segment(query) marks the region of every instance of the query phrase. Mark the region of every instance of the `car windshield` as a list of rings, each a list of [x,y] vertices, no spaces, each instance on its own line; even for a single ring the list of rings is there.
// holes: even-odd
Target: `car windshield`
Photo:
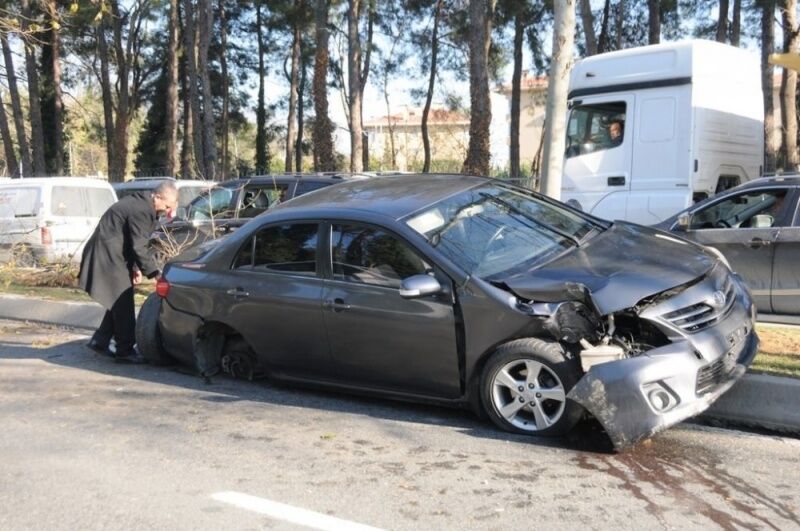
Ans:
[[[421,213],[415,215],[406,221],[409,226],[426,237],[430,244],[472,275],[491,280],[542,264],[568,248],[579,245],[592,231],[602,227],[576,213],[519,190],[495,183],[491,183],[465,191],[443,200]]]

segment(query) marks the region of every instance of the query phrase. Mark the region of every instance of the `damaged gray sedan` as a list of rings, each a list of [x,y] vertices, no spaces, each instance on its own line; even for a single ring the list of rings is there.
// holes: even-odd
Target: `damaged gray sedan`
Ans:
[[[536,435],[562,435],[588,413],[598,419],[618,450],[704,410],[743,374],[758,349],[753,302],[743,283],[713,252],[656,230],[620,222],[610,223],[582,214],[548,198],[496,181],[472,177],[407,175],[341,184],[292,200],[252,220],[235,233],[169,265],[139,317],[136,334],[141,352],[155,364],[176,360],[194,366],[206,378],[220,371],[249,379],[260,376],[389,397],[469,407],[509,432]]]

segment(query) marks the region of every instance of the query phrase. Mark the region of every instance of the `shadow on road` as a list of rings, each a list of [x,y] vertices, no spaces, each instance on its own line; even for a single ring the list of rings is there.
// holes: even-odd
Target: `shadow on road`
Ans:
[[[468,411],[368,396],[348,394],[309,386],[292,386],[267,380],[251,381],[236,380],[224,375],[216,375],[209,384],[195,374],[192,368],[180,366],[162,367],[147,365],[129,365],[116,363],[110,358],[96,354],[84,345],[88,338],[53,344],[30,345],[10,340],[0,341],[0,359],[37,359],[62,366],[123,378],[129,378],[188,389],[202,393],[198,400],[211,404],[246,401],[369,416],[375,418],[450,427],[471,436],[486,439],[523,443],[541,447],[566,449],[590,453],[609,454],[613,452],[613,446],[598,422],[590,418],[583,420],[567,437],[553,438],[525,436],[506,433],[496,428],[487,420],[480,420]]]

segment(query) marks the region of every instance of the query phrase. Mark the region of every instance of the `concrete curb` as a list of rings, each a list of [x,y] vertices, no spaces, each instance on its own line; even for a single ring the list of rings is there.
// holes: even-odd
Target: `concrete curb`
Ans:
[[[700,418],[733,426],[740,426],[765,429],[789,434],[800,435],[800,380],[791,378],[757,374],[746,374],[739,382],[716,402]],[[100,325],[105,309],[96,303],[56,301],[13,295],[0,295],[0,319],[24,320],[72,327],[93,329]]]

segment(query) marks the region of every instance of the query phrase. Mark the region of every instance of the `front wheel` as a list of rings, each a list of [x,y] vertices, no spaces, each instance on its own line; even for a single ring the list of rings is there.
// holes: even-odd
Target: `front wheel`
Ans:
[[[533,338],[528,338],[509,342],[499,347],[487,362],[481,378],[481,395],[484,409],[495,424],[506,431],[532,435],[553,436],[566,434],[579,420],[584,410],[580,405],[566,398],[567,394],[580,378],[580,371],[576,360],[567,356],[560,344]]]

